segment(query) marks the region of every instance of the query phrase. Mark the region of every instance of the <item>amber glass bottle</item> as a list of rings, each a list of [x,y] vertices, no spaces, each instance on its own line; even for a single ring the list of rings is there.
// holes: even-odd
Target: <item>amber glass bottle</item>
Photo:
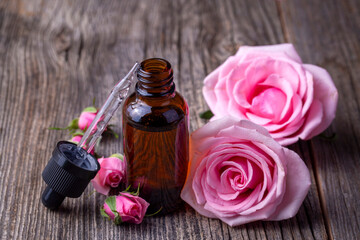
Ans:
[[[140,185],[140,196],[150,203],[147,213],[152,213],[157,211],[161,208],[161,215],[177,209],[181,204],[180,193],[185,181],[187,172],[189,144],[188,121],[188,108],[187,104],[181,95],[175,91],[175,85],[173,81],[173,71],[169,62],[163,59],[155,58],[143,60],[137,73],[138,81],[136,85],[135,92],[126,99],[123,108],[123,117],[124,151],[127,162],[127,185],[130,185],[132,190],[136,190]]]

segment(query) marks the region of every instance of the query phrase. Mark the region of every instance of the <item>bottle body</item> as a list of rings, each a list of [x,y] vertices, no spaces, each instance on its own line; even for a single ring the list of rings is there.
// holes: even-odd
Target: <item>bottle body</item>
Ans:
[[[164,62],[160,62],[160,68],[152,68],[151,77],[146,79],[146,84],[139,79],[144,80],[144,76],[138,76],[139,80],[135,93],[128,97],[125,102],[123,108],[123,115],[124,152],[127,163],[127,185],[130,185],[132,190],[140,189],[140,196],[150,203],[148,213],[152,213],[162,209],[160,213],[164,214],[176,210],[182,203],[180,197],[180,193],[185,181],[187,172],[189,149],[188,114],[188,107],[185,101],[180,94],[176,92],[172,80],[172,69],[171,71],[171,86],[164,81],[164,75],[159,76],[158,72],[169,70],[167,68],[163,69]],[[158,85],[142,90],[141,87],[146,87],[154,82]],[[149,67],[147,68],[142,64],[144,71],[148,71]],[[158,64],[158,59],[149,59]],[[165,80],[169,78],[165,73]]]

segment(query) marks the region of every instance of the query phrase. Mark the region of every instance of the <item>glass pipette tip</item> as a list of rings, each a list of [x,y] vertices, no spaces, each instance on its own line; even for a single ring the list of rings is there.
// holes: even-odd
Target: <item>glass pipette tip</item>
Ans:
[[[112,117],[123,101],[128,95],[131,86],[133,82],[133,75],[137,70],[139,66],[138,61],[134,65],[124,78],[118,82],[112,90],[106,101],[99,111],[81,139],[77,146],[85,149],[89,154],[95,146],[109,122]]]

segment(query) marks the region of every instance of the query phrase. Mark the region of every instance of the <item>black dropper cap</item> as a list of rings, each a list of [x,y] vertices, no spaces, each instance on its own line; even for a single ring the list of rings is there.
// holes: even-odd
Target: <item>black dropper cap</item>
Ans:
[[[58,208],[66,197],[76,198],[81,196],[86,187],[89,183],[91,179],[93,179],[101,167],[95,157],[73,143],[65,141],[60,141],[54,150],[51,158],[42,173],[42,177],[48,186],[47,186],[42,195],[42,201],[45,206],[50,209],[54,209]]]

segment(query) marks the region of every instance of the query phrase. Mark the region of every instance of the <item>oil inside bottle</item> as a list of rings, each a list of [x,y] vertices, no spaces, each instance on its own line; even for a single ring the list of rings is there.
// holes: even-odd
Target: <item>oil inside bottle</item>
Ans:
[[[150,203],[147,213],[152,213],[162,209],[160,213],[163,214],[176,210],[182,203],[180,197],[180,193],[185,181],[187,172],[189,144],[188,123],[188,108],[186,102],[175,90],[172,78],[172,70],[170,65],[166,60],[160,59],[148,59],[141,63],[142,68],[138,74],[139,81],[137,87],[137,91],[126,100],[123,109],[123,119],[124,151],[127,162],[127,184],[134,191],[139,187],[141,196]]]

